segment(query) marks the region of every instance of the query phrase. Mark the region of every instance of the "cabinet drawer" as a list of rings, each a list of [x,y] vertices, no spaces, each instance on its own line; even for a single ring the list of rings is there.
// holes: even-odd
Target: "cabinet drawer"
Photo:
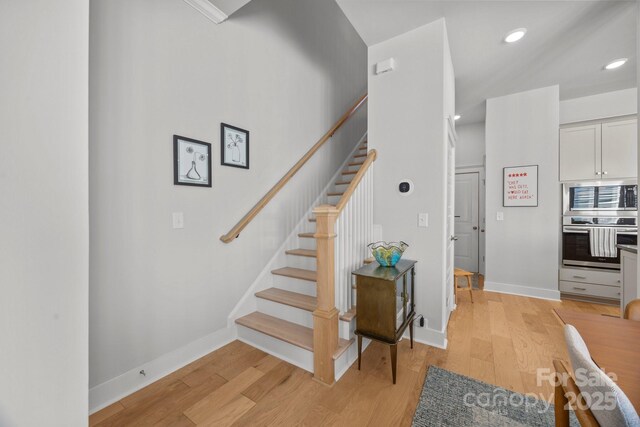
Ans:
[[[616,271],[612,272],[604,271],[579,269],[565,268],[560,268],[560,280],[565,281],[596,284],[610,286],[620,287],[621,281],[620,272]]]
[[[559,288],[561,292],[565,293],[598,297],[616,299],[620,299],[621,295],[620,287],[606,286],[596,284],[561,281],[559,283]]]

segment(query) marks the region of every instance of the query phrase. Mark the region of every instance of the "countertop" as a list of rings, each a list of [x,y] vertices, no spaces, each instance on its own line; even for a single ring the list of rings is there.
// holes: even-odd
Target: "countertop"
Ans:
[[[617,246],[620,250],[624,250],[637,254],[637,245],[630,245],[622,244],[618,244]]]

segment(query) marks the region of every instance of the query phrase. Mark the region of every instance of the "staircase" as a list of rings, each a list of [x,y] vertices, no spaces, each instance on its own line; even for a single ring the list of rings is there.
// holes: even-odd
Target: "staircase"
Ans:
[[[265,280],[271,286],[254,293],[256,310],[235,319],[239,339],[310,371],[314,372],[314,312],[318,307],[318,259],[316,226],[317,221],[311,210],[305,223],[290,242],[291,246],[284,250],[284,259],[270,271],[270,277]],[[369,170],[358,174],[368,158],[366,139],[358,146],[345,163],[345,167],[328,189],[320,204],[331,207],[346,206],[351,219],[355,220],[354,213],[362,211],[361,215],[371,213],[371,221],[364,222],[356,229],[343,228],[341,242],[339,233],[341,216],[337,217],[336,232],[339,236],[335,243],[332,236],[330,242],[336,247],[335,278],[335,304],[339,312],[338,341],[332,356],[338,375],[346,370],[356,356],[353,334],[355,319],[355,303],[350,272],[364,263],[366,255],[366,240],[371,238],[372,219],[371,206],[364,209],[365,196],[360,193],[366,178],[369,188],[372,184]],[[354,207],[349,212],[349,199],[353,199],[353,203],[361,199],[361,207]],[[357,239],[356,249],[352,251],[348,243]],[[358,181],[351,185],[356,176]],[[349,223],[345,217],[342,223]],[[375,151],[371,157],[375,160]]]

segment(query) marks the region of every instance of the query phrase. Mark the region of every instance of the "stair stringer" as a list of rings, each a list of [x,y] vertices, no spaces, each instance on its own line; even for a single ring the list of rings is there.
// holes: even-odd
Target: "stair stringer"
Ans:
[[[235,320],[241,317],[249,314],[257,310],[257,297],[255,297],[255,293],[266,289],[273,286],[274,282],[271,271],[287,264],[285,250],[300,247],[300,242],[299,233],[308,232],[309,223],[308,219],[313,216],[313,209],[326,200],[326,194],[333,186],[336,181],[341,175],[342,171],[367,137],[367,133],[365,132],[341,165],[337,169],[335,173],[299,221],[271,259],[267,263],[230,313],[227,320],[227,326],[233,330],[237,337],[237,327]],[[349,340],[351,337],[342,337]],[[280,357],[277,353],[273,356]],[[286,346],[291,344],[283,343]],[[277,339],[269,337],[271,339],[277,340]]]

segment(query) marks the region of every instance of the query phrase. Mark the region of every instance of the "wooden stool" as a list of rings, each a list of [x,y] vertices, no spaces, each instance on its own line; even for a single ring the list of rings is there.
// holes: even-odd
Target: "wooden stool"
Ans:
[[[473,304],[473,299],[472,286],[471,277],[475,274],[470,272],[463,270],[459,268],[454,268],[454,284],[455,286],[454,295],[457,303],[457,299],[458,279],[460,277],[466,277],[469,291],[470,293],[471,301]]]

